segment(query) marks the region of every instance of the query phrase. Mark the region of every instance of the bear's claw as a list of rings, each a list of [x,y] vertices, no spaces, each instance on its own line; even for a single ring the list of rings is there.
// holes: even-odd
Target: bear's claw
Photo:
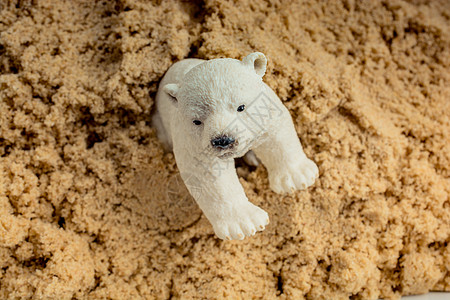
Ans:
[[[252,236],[258,231],[262,231],[269,222],[269,218],[267,212],[247,201],[247,202],[234,209],[232,217],[211,222],[213,225],[214,230],[217,236],[222,239],[233,240],[241,240],[248,236]]]
[[[304,190],[308,187],[312,185],[318,177],[318,169],[315,163],[308,158],[304,158],[299,163],[295,163],[280,167],[275,170],[269,171],[269,180],[271,189],[275,192],[280,194],[287,193],[291,193],[297,190]]]

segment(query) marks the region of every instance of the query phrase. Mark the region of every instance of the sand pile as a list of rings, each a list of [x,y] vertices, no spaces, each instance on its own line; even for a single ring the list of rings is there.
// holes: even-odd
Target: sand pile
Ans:
[[[434,290],[450,290],[450,167],[450,3],[446,1],[331,1],[327,3],[263,1],[209,1],[193,3],[177,1],[34,1],[0,2],[0,298],[90,299],[187,298],[273,298],[302,299],[391,298]],[[271,223],[264,232],[244,241],[224,242],[215,238],[211,227],[182,184],[172,154],[164,153],[150,122],[158,82],[172,63],[186,57],[210,58],[225,57],[241,58],[254,50],[265,53],[269,61],[266,81],[289,107],[306,152],[319,165],[321,177],[312,188],[284,198],[270,191],[265,167],[251,168],[240,162],[237,168],[249,199],[270,213]]]

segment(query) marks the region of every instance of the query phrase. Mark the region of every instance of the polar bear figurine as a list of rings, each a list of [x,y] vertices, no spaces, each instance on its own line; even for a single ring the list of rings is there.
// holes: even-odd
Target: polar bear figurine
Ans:
[[[153,126],[157,129],[158,136],[166,148],[173,151],[180,174],[189,191],[213,227],[215,234],[221,239],[242,239],[264,229],[269,222],[268,214],[262,209],[249,202],[235,170],[234,158],[241,157],[247,153],[247,159],[256,163],[255,155],[268,170],[270,188],[277,193],[290,193],[296,190],[302,190],[313,184],[318,175],[318,169],[315,163],[306,157],[296,132],[289,112],[271,88],[263,82],[262,78],[265,73],[267,61],[263,53],[256,52],[248,55],[241,61],[229,58],[207,60],[195,59],[186,59],[178,62],[171,66],[161,81],[156,97],[156,111],[152,119]]]

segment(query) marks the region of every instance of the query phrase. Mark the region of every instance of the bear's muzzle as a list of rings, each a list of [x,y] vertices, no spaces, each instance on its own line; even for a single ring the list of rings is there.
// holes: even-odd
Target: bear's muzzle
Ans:
[[[218,137],[211,140],[211,145],[215,148],[222,150],[230,148],[234,145],[235,141],[235,139],[227,136],[225,135]]]

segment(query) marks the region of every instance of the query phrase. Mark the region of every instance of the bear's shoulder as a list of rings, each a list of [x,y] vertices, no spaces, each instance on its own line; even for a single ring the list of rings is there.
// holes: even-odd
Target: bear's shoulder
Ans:
[[[167,72],[166,76],[164,76],[168,79],[166,83],[178,83],[183,79],[184,75],[190,71],[193,68],[206,61],[205,60],[192,58],[191,58],[187,59],[185,59],[175,63],[170,68]]]

